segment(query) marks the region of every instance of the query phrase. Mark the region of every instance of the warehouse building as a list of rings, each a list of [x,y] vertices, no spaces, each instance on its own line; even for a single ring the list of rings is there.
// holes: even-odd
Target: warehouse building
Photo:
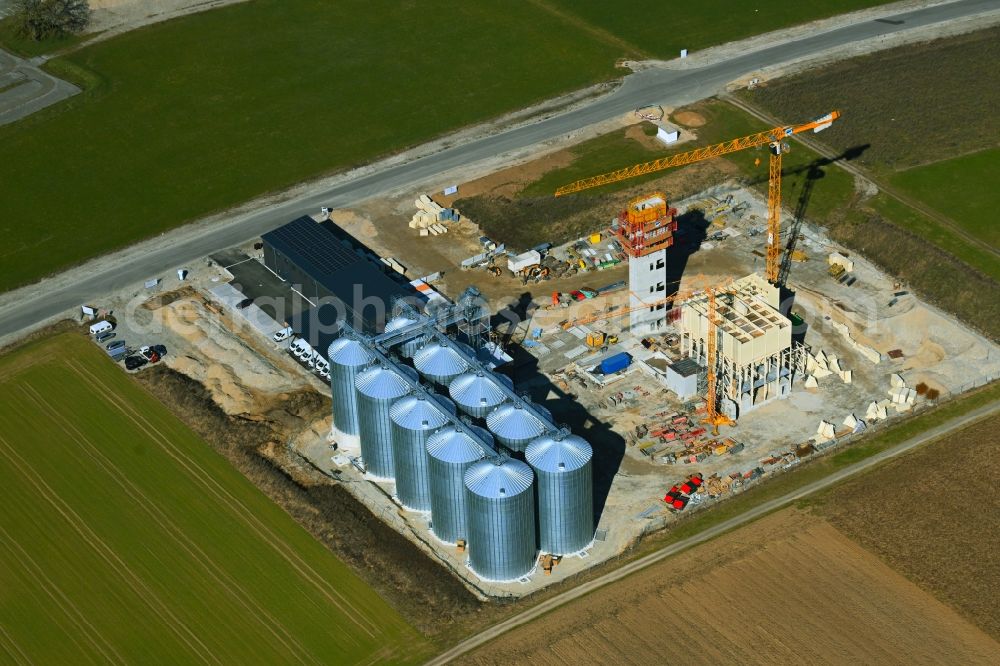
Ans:
[[[264,265],[292,286],[314,306],[300,316],[301,337],[309,341],[318,329],[329,330],[331,321],[339,319],[348,321],[355,330],[374,335],[383,329],[394,301],[401,298],[411,299],[415,303],[421,302],[412,287],[393,278],[378,264],[368,258],[368,254],[362,247],[353,246],[347,234],[339,234],[334,224],[316,222],[310,217],[304,216],[262,235]],[[319,348],[322,341],[318,338],[313,346]],[[296,329],[296,322],[289,322]]]

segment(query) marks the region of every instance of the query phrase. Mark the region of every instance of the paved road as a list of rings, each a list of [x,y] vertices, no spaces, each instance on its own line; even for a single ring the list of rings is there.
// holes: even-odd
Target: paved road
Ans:
[[[14,56],[4,51],[0,51],[0,116],[0,125],[13,122],[80,92],[79,88],[61,79],[51,76],[35,65],[36,61],[29,61]]]
[[[554,597],[520,614],[508,619],[459,644],[429,662],[428,666],[445,664],[515,628],[552,611],[599,588],[624,578],[662,560],[752,521],[805,497],[820,491],[935,439],[960,429],[978,420],[1000,413],[1000,401],[984,406],[903,442],[872,457],[844,468],[830,475],[783,496],[766,502],[739,515],[717,524],[696,535],[667,546],[634,562]]]
[[[792,61],[836,47],[900,31],[962,18],[1000,8],[1000,0],[961,0],[951,3],[903,13],[886,18],[866,21],[747,54],[709,66],[684,70],[652,69],[630,75],[616,92],[583,107],[533,124],[463,144],[320,191],[209,227],[190,240],[168,244],[103,270],[91,272],[68,286],[53,288],[37,298],[25,298],[0,309],[0,337],[29,329],[48,319],[76,309],[79,304],[143,281],[148,277],[171,274],[173,268],[193,262],[215,250],[239,244],[301,214],[318,210],[323,205],[348,206],[377,194],[431,178],[438,174],[561,136],[621,115],[652,101],[674,105],[685,104],[720,93],[728,82],[762,68]]]

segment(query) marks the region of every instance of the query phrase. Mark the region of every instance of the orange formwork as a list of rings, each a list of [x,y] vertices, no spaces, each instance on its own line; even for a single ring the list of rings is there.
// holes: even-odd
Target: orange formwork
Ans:
[[[617,227],[613,232],[627,254],[632,258],[641,257],[673,245],[673,235],[677,228],[676,216],[678,210],[670,207],[665,194],[660,191],[631,200],[626,209],[619,214]]]

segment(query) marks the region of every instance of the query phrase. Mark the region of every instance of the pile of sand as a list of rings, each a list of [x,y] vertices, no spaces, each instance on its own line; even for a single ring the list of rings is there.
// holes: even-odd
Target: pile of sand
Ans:
[[[683,126],[691,128],[700,127],[704,125],[706,121],[703,115],[693,111],[683,111],[673,114],[672,119],[674,122]]]
[[[255,418],[265,412],[274,394],[299,388],[289,380],[286,374],[263,357],[232,332],[224,328],[217,317],[208,312],[201,301],[193,298],[181,298],[155,311],[154,315],[158,322],[189,343],[186,348],[167,355],[164,360],[167,365],[201,383],[209,390],[214,400],[227,414]]]

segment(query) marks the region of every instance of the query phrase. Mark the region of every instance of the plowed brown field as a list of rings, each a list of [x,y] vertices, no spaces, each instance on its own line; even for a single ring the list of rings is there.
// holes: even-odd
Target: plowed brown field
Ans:
[[[946,658],[953,663],[998,663],[1000,644],[819,517],[790,508],[651,567],[622,582],[563,607],[543,619],[517,629],[469,656],[475,664],[531,663],[535,664],[682,663],[932,663]]]

